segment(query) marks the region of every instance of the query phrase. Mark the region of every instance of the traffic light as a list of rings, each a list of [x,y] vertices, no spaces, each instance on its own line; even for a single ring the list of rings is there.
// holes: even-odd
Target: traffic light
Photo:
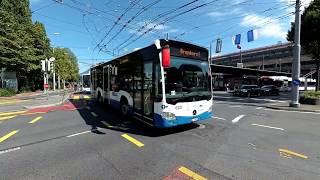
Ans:
[[[46,60],[41,60],[41,67],[42,71],[46,71]]]
[[[51,66],[52,62],[48,61],[47,62],[47,71],[50,72],[51,70]]]

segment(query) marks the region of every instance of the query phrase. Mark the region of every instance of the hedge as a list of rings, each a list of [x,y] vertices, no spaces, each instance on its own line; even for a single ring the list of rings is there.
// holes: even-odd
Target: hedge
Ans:
[[[16,94],[15,91],[16,90],[5,88],[0,88],[0,97],[5,96],[6,97],[10,96],[14,96]]]

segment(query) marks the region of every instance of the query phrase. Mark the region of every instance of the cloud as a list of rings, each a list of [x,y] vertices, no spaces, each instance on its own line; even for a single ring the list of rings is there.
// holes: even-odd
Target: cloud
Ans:
[[[207,14],[208,16],[215,17],[215,18],[218,17],[228,16],[231,15],[243,13],[243,10],[240,8],[235,8],[230,11],[222,11],[224,12],[219,11],[221,12],[217,11],[211,12]]]
[[[144,21],[146,22],[140,22],[138,23],[138,27],[140,27],[144,26],[144,29],[142,31],[138,32],[134,30],[129,29],[129,33],[135,33],[139,35],[143,34],[144,32],[150,30],[148,29],[153,29],[148,33],[153,33],[153,30],[158,30],[163,32],[164,33],[173,33],[178,32],[178,29],[171,28],[170,26],[162,24],[153,23],[149,21]]]
[[[309,4],[314,0],[303,0],[302,2],[301,0],[302,10],[304,10],[307,6],[308,8]],[[289,0],[279,0],[279,1],[288,5],[293,4],[295,4],[295,1]],[[294,8],[295,7],[291,8],[294,9]]]
[[[275,20],[269,17],[265,17],[254,14],[249,14],[243,18],[240,24],[245,27],[256,28],[258,29],[258,33],[260,37],[271,38],[281,39],[285,39],[287,33],[285,28],[283,26],[285,25],[281,24],[278,20]]]

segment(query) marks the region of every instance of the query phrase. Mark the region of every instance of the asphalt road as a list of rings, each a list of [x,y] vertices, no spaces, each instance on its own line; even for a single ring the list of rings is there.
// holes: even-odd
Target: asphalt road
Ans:
[[[212,119],[199,123],[166,130],[159,130],[151,128],[131,119],[121,117],[114,110],[94,104],[87,96],[77,96],[64,106],[54,109],[46,108],[18,114],[14,117],[7,119],[2,119],[11,115],[0,113],[0,179],[123,179],[193,179],[199,179],[203,178],[214,179],[320,179],[320,114],[271,110],[258,106],[270,102],[265,100],[254,102],[255,106],[245,105],[250,99],[237,99],[237,97],[223,98],[228,96],[222,93],[217,95],[214,110],[215,115]]]

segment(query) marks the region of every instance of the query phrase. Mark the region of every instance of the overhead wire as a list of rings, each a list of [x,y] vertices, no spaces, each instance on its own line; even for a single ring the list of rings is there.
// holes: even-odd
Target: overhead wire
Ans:
[[[206,3],[204,3],[202,4],[192,8],[179,13],[172,16],[168,17],[159,23],[155,24],[154,26],[150,28],[135,39],[129,42],[124,46],[123,47],[121,46],[119,47],[123,48],[128,46],[139,39],[152,30],[158,26],[162,24],[164,24],[168,22],[176,17],[180,16],[195,10],[203,7],[208,6],[208,5],[218,1],[220,0],[214,0]]]

